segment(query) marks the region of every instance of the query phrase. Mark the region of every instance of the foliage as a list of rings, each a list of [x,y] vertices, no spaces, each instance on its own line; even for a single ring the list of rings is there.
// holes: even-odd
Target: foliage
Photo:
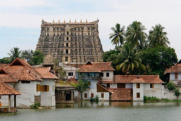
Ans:
[[[0,63],[7,64],[9,64],[11,61],[9,57],[5,57],[1,59],[0,58]]]
[[[166,82],[169,80],[168,75],[164,75],[164,71],[168,68],[177,63],[177,56],[174,49],[170,47],[169,46],[169,41],[167,37],[167,33],[163,30],[166,29],[160,25],[155,26],[150,30],[148,36],[145,32],[146,28],[145,27],[142,23],[138,21],[134,21],[125,29],[126,33],[122,35],[124,39],[125,42],[122,43],[121,46],[115,46],[115,49],[105,52],[104,51],[103,60],[106,62],[111,61],[113,66],[116,69],[115,74],[159,74],[162,80]],[[118,28],[121,26],[117,23],[116,26],[120,26]],[[115,31],[117,27],[113,27]],[[112,42],[112,37],[111,40]]]
[[[81,100],[83,99],[83,95],[82,97],[83,92],[87,90],[88,89],[90,85],[89,81],[85,80],[78,80],[78,83],[74,85],[74,86],[81,95]]]
[[[115,27],[113,27],[110,29],[114,32],[110,34],[110,38],[112,43],[117,46],[119,46],[123,44],[125,39],[125,35],[124,37],[125,33],[125,29],[124,31],[125,27],[124,26],[122,27],[121,28],[120,24],[116,24]]]
[[[91,97],[90,100],[90,102],[94,102],[98,103],[99,101],[99,97],[97,96],[94,98]]]
[[[175,89],[174,93],[177,98],[181,95],[180,94],[179,89]]]
[[[150,48],[151,47],[163,46],[168,47],[169,42],[167,37],[167,33],[163,30],[166,28],[163,27],[159,24],[157,25],[151,28],[153,29],[149,31],[149,35],[148,38],[150,43],[149,44]]]
[[[33,54],[31,62],[30,60],[31,63],[29,64],[34,65],[38,65],[42,63],[44,58],[44,56],[42,52],[38,51],[34,51]]]
[[[144,102],[159,102],[161,100],[159,98],[155,97],[150,97],[144,96]]]
[[[169,47],[159,46],[158,47],[152,48],[148,48],[141,51],[139,55],[142,60],[142,63],[148,67],[149,67],[149,71],[148,69],[147,74],[159,74],[162,79],[166,81],[169,81],[164,77],[164,73],[165,69],[169,68],[171,66],[177,62],[177,56],[174,49]]]
[[[166,85],[169,91],[172,91],[176,89],[176,85],[171,81],[172,82],[167,83],[167,85]]]
[[[18,47],[14,47],[16,48],[11,49],[9,54],[10,58],[10,62],[11,62],[15,59],[20,57],[21,56],[21,52],[19,48]]]
[[[27,62],[31,64],[32,62],[33,64],[32,60],[34,51],[32,50],[23,50],[21,53],[21,57],[27,60]]]
[[[58,60],[54,60],[54,67],[53,68],[55,72],[57,77],[62,80],[64,80],[66,75],[66,73],[60,65],[59,67],[59,63]]]
[[[29,107],[32,109],[38,109],[40,107],[40,103],[36,103],[32,105]]]
[[[147,36],[145,32],[144,32],[146,29],[144,25],[142,25],[142,23],[138,21],[135,21],[127,27],[126,36],[126,41],[137,47],[138,49],[142,49],[146,47],[146,38]]]
[[[128,74],[132,74],[139,73],[138,70],[143,71],[145,71],[145,67],[142,63],[142,61],[140,57],[139,58],[137,50],[133,47],[131,46],[127,43],[128,44],[125,44],[121,52],[122,58],[123,60],[121,64],[117,66],[117,70],[121,69],[123,73]]]

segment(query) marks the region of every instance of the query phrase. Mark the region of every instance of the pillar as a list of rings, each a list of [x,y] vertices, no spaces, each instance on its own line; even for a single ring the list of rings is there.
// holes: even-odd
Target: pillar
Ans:
[[[14,107],[16,110],[16,95],[14,95]]]
[[[9,113],[11,110],[11,95],[8,95],[8,104],[9,102],[8,108]]]

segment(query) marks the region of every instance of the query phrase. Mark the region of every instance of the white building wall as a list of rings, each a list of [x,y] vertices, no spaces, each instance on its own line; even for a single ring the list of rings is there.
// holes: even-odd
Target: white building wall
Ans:
[[[102,80],[107,81],[105,80],[109,81],[112,81],[114,77],[114,75],[113,71],[103,71],[103,75]],[[109,77],[106,76],[106,73],[109,73]]]
[[[152,97],[156,97],[162,99],[160,98],[164,98],[163,97],[164,86],[161,84],[153,84],[154,86],[154,88],[150,88],[150,84],[144,84],[144,96]]]
[[[117,88],[117,84],[110,84],[110,88]]]
[[[133,84],[126,84],[126,86],[125,84],[126,88],[133,88]]]
[[[36,81],[32,81],[29,83],[22,83],[20,82],[16,84],[16,88],[21,94],[22,95],[18,95],[17,98],[17,107],[24,108],[31,106],[33,103],[34,105],[35,100],[34,97],[36,96],[40,96],[40,92],[37,92],[36,89],[37,84],[39,84],[41,83]]]
[[[135,83],[134,85],[133,83],[133,101],[143,101],[144,95],[144,88],[143,84],[140,84],[140,88],[137,88]],[[140,93],[140,98],[137,98],[137,93]]]
[[[41,85],[48,85],[49,87],[49,91],[47,92],[41,92],[40,101],[41,101],[40,104],[42,106],[51,106],[49,107],[54,106],[55,106],[55,80],[43,80],[45,81],[41,82]]]
[[[109,100],[109,92],[97,92],[97,81],[93,80],[91,81],[90,82],[90,89],[89,89],[83,93],[83,99],[85,100],[89,100],[91,97],[92,92],[94,95],[93,99],[94,98],[97,96],[100,98],[98,99],[104,101],[102,100],[107,101]],[[104,93],[104,98],[101,97],[101,93]],[[84,97],[84,94],[87,93],[87,98]]]

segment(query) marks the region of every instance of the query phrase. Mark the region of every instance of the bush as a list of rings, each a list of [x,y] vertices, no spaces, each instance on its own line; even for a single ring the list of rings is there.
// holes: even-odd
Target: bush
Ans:
[[[144,102],[159,102],[161,100],[159,98],[155,97],[150,97],[144,96]]]
[[[178,89],[175,89],[175,96],[178,97],[180,96],[180,93]]]
[[[176,89],[176,85],[172,82],[169,82],[167,85],[168,90],[171,91],[175,90]]]
[[[90,102],[94,102],[98,103],[99,101],[99,97],[97,96],[94,98],[91,97],[90,100]]]
[[[40,107],[40,103],[36,103],[30,106],[32,110],[33,109],[38,109]]]

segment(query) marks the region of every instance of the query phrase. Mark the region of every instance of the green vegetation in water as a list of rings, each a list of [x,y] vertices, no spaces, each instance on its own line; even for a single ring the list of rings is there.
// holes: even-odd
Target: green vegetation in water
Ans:
[[[32,105],[29,107],[32,109],[38,109],[40,107],[40,103],[36,103]]]
[[[94,102],[98,103],[99,101],[99,97],[97,96],[94,98],[91,97],[90,100],[90,102]]]
[[[164,103],[169,102],[181,102],[181,100],[176,100],[178,99],[173,100],[167,99],[160,99],[156,97],[150,97],[144,96],[144,102],[147,103],[151,103],[162,102],[166,102]]]

